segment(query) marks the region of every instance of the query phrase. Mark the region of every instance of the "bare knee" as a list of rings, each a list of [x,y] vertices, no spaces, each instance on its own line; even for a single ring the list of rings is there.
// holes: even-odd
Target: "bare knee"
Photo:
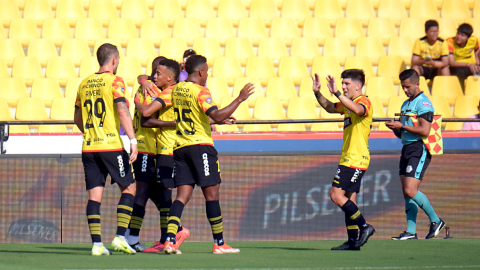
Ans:
[[[340,189],[336,189],[332,188],[330,191],[330,197],[333,202],[337,205],[339,206],[343,206],[348,199],[348,197],[347,199],[343,193],[342,193]]]
[[[403,189],[403,193],[405,198],[412,198],[416,195],[417,191],[416,189],[408,187],[404,187]]]

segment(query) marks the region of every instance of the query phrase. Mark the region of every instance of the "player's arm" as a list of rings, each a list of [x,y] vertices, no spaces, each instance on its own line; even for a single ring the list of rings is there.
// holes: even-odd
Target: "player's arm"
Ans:
[[[130,116],[129,110],[124,98],[117,98],[115,101],[120,122],[124,130],[130,141],[130,160],[129,158],[130,163],[133,163],[136,159],[138,154],[136,138],[135,133],[133,127],[131,115]]]
[[[426,63],[426,60],[424,59],[420,59],[419,55],[413,54],[412,55],[411,62],[413,67],[413,65],[416,65],[421,66]]]
[[[176,121],[162,121],[152,117],[142,117],[141,120],[141,126],[144,127],[149,128],[153,128],[160,127],[158,128],[167,127],[175,127],[176,125]]]
[[[330,92],[335,95],[344,106],[352,112],[360,116],[364,116],[367,112],[365,106],[361,104],[355,102],[343,95],[342,96],[336,87],[335,80],[333,76],[329,75],[330,76],[327,76],[328,87]]]
[[[136,107],[142,115],[144,117],[149,117],[153,115],[155,113],[162,108],[166,106],[165,102],[160,98],[155,99],[153,102],[147,105],[140,102],[138,91],[135,96],[134,102]]]
[[[418,126],[407,126],[398,121],[392,121],[385,124],[396,133],[396,129],[397,130],[401,132],[403,130],[402,129],[408,132],[421,136],[428,136],[430,132],[431,126],[431,124],[433,120],[433,112],[427,112],[418,116],[419,120],[418,122]]]
[[[81,109],[77,106],[75,106],[74,122],[82,133],[84,133],[84,128],[83,124],[82,113]]]
[[[242,102],[248,99],[248,97],[254,93],[253,89],[255,88],[253,84],[251,83],[247,83],[240,92],[238,97],[230,104],[224,108],[219,110],[215,109],[211,111],[207,111],[210,118],[217,123],[224,123],[224,121],[228,118],[229,118]]]
[[[137,76],[137,81],[142,87],[144,96],[148,96],[146,95],[149,94],[152,96],[153,96],[155,92],[154,90],[155,84],[147,79],[149,79],[149,76],[144,74]]]
[[[332,113],[338,113],[335,108],[335,104],[331,102],[322,95],[320,91],[321,87],[321,85],[318,74],[316,72],[313,78],[313,76],[312,75],[313,87],[313,91],[316,98],[319,103],[327,112]]]

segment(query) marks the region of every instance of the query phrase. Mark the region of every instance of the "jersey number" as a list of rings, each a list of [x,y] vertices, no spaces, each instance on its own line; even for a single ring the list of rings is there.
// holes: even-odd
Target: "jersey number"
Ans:
[[[187,114],[191,113],[191,110],[189,109],[182,109],[180,113],[178,108],[174,108],[174,112],[176,115],[177,122],[184,122],[188,124],[190,126],[191,130],[184,129],[183,132],[187,135],[194,135],[196,131],[195,130],[194,123],[192,119],[187,116]],[[177,130],[177,134],[180,135],[185,135],[179,130]]]
[[[86,121],[85,125],[85,129],[94,128],[92,116],[92,110],[94,116],[100,119],[100,120],[98,127],[103,127],[104,120],[106,115],[105,104],[102,98],[99,98],[95,100],[93,104],[92,105],[92,100],[85,100],[84,105],[88,113],[87,121]]]

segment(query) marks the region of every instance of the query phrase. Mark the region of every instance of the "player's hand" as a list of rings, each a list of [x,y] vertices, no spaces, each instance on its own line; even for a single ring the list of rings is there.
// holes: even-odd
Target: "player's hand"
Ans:
[[[217,128],[215,124],[211,124],[210,127],[211,127],[211,131],[213,132],[217,132]]]
[[[311,76],[313,83],[313,84],[312,88],[314,93],[316,93],[320,91],[321,87],[321,83],[319,77],[320,76],[316,73],[315,72],[314,76]]]
[[[392,120],[389,122],[387,122],[385,123],[388,128],[394,130],[399,129],[403,126],[401,122]]]
[[[137,159],[138,153],[137,144],[130,144],[130,156],[129,160],[130,164],[134,164],[132,163]]]
[[[139,95],[139,94],[137,91],[134,98],[134,102],[135,104],[140,102]]]
[[[255,88],[253,83],[247,83],[242,89],[239,94],[238,99],[239,97],[240,102],[242,102],[248,99],[248,97],[252,95],[254,93],[253,89]]]
[[[237,119],[235,117],[231,116],[229,117],[223,121],[223,124],[230,125],[235,124]]]
[[[327,85],[329,89],[330,93],[335,94],[337,92],[338,92],[335,81],[334,77],[330,75],[328,75],[326,79],[327,79],[328,85]]]
[[[144,98],[145,97],[147,97],[147,95],[153,96],[155,95],[155,91],[154,90],[155,84],[153,82],[146,80],[141,84],[143,91]]]

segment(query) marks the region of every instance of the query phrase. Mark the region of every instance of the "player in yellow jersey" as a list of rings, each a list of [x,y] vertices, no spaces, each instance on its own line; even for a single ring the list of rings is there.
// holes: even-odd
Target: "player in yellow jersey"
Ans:
[[[195,185],[201,187],[206,201],[206,207],[207,217],[210,223],[214,240],[213,253],[217,254],[230,253],[239,253],[239,249],[233,248],[226,244],[223,238],[223,224],[219,200],[220,196],[219,191],[221,181],[217,153],[211,137],[210,118],[216,122],[221,123],[228,119],[238,106],[253,93],[253,84],[249,83],[241,90],[239,95],[229,106],[219,110],[213,101],[209,90],[204,85],[208,76],[208,67],[206,58],[200,55],[191,55],[185,63],[185,68],[188,74],[187,80],[179,83],[172,89],[172,102],[176,119],[176,142],[173,153],[175,162],[174,175],[175,186],[177,187],[177,196],[171,207],[168,223],[168,235],[165,244],[164,252],[168,254],[180,254],[175,238],[184,207],[190,199]]]
[[[82,161],[84,166],[86,186],[89,197],[86,211],[91,236],[93,244],[92,255],[110,255],[110,251],[105,248],[101,240],[100,207],[107,175],[110,174],[112,184],[116,181],[122,193],[117,208],[117,231],[111,246],[116,250],[135,255],[135,250],[130,247],[124,237],[127,227],[130,221],[134,198],[136,190],[130,165],[137,159],[137,143],[125,97],[125,85],[123,79],[115,75],[120,59],[118,49],[112,44],[102,44],[97,51],[97,57],[100,67],[99,72],[89,76],[79,85],[75,107],[74,122],[83,134]],[[130,158],[125,149],[120,134],[120,123],[130,140]]]
[[[360,250],[360,247],[365,244],[370,236],[374,234],[375,230],[373,226],[367,223],[355,203],[356,195],[359,191],[362,178],[369,165],[370,159],[370,155],[368,145],[368,139],[371,129],[373,112],[370,100],[366,96],[362,95],[362,88],[365,82],[365,75],[363,70],[352,69],[341,72],[343,96],[337,89],[334,78],[330,75],[327,77],[328,87],[331,93],[339,99],[339,103],[332,103],[321,94],[320,89],[322,87],[317,73],[313,79],[313,91],[318,102],[328,113],[339,113],[344,115],[344,128],[342,153],[337,171],[334,178],[330,192],[330,196],[333,202],[337,205],[344,211],[348,237],[348,241],[338,247],[331,248],[334,250]]]

